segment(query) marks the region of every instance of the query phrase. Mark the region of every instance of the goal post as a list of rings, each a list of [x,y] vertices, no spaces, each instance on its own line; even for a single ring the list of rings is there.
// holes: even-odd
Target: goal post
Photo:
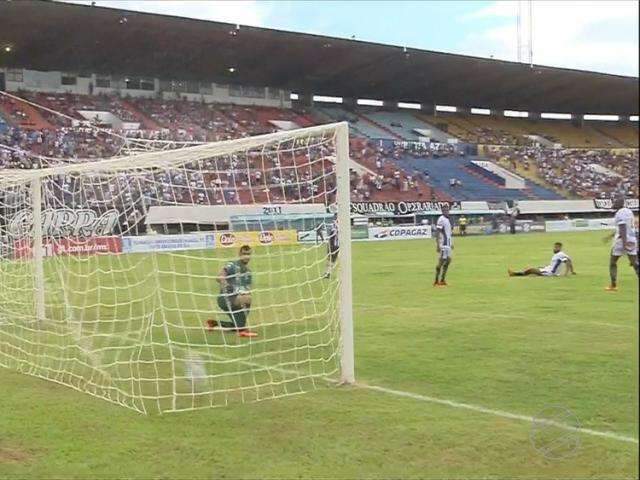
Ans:
[[[45,319],[45,289],[44,266],[43,232],[42,229],[42,178],[36,175],[31,182],[30,189],[31,187],[33,218],[33,258],[34,282],[33,289],[34,293],[35,315],[36,322],[43,322]]]
[[[351,191],[350,184],[350,164],[349,147],[348,124],[344,122],[339,125],[336,142],[337,172],[338,185],[337,192],[338,220],[339,228],[338,232],[341,251],[340,280],[340,304],[342,344],[341,367],[341,379],[342,383],[350,384],[355,382],[355,370],[353,324],[352,264],[351,247],[351,223],[350,200]]]
[[[307,392],[329,382],[354,383],[349,144],[348,126],[345,122],[200,145],[150,151],[119,158],[64,164],[39,170],[5,171],[0,175],[0,366],[49,380],[144,413],[180,411],[259,401]],[[249,283],[239,261],[239,246],[251,246]]]

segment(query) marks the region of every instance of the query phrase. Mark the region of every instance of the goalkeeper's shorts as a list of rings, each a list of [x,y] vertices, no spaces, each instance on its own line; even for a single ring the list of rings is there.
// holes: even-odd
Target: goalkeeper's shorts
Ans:
[[[220,309],[224,312],[231,312],[235,310],[233,306],[235,299],[238,296],[235,294],[228,295],[220,294],[217,298],[217,303]]]

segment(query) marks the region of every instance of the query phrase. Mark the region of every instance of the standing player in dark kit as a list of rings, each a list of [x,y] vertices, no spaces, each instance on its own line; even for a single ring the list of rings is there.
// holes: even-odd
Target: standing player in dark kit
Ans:
[[[317,244],[324,241],[324,227],[325,229],[324,223],[321,223],[315,227],[316,240],[316,244]]]
[[[222,268],[217,279],[220,286],[220,293],[217,299],[218,307],[228,315],[231,321],[217,321],[212,319],[207,321],[207,329],[211,331],[218,328],[228,331],[235,331],[240,337],[254,337],[258,334],[249,330],[246,325],[251,305],[252,272],[248,267],[252,252],[250,246],[245,245],[240,248],[239,259],[228,263]]]
[[[328,239],[328,259],[327,270],[323,278],[330,278],[331,274],[333,270],[338,257],[339,250],[338,226],[336,221],[334,221],[327,227]]]
[[[512,234],[516,234],[516,230],[517,218],[520,212],[519,213],[519,208],[518,208],[514,206],[511,212],[509,217],[509,221],[510,233]]]

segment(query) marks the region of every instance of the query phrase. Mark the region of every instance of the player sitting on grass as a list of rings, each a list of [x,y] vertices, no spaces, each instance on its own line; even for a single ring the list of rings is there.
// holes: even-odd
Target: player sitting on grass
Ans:
[[[449,217],[450,206],[445,204],[442,208],[442,215],[438,218],[436,226],[436,248],[438,255],[438,263],[436,269],[436,274],[433,286],[447,286],[446,279],[447,270],[451,262],[452,250],[453,246],[452,239],[452,229]]]
[[[248,267],[252,252],[250,246],[245,245],[240,248],[239,259],[228,263],[222,268],[217,279],[220,286],[220,293],[217,299],[218,307],[228,315],[231,321],[217,321],[212,319],[207,321],[207,327],[209,331],[220,328],[224,331],[236,331],[240,337],[256,337],[257,333],[250,331],[246,326],[251,304],[251,297],[252,273]]]
[[[620,257],[626,254],[629,260],[630,265],[635,269],[637,275],[640,275],[637,255],[638,249],[637,235],[635,229],[633,212],[628,208],[625,207],[625,199],[622,195],[614,199],[613,206],[616,211],[614,219],[616,230],[603,240],[607,242],[613,239],[613,244],[610,253],[609,269],[610,271],[610,285],[605,289],[608,291],[617,291],[617,263]]]
[[[538,268],[528,268],[522,271],[516,272],[509,269],[508,272],[509,276],[526,276],[530,275],[541,276],[559,276],[560,274],[562,264],[566,264],[565,275],[576,274],[570,257],[562,251],[562,243],[556,242],[553,247],[554,254],[552,257],[550,265]]]

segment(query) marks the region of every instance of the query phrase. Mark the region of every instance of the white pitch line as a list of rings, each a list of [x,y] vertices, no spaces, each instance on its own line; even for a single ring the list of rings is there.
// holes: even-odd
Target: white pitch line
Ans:
[[[512,413],[488,408],[476,405],[469,404],[408,392],[372,385],[356,382],[355,387],[425,402],[438,404],[455,408],[467,410],[530,423],[536,422],[538,423],[556,427],[566,431],[571,431],[583,434],[611,439],[628,443],[639,444],[638,439],[608,431],[599,431],[591,429],[573,426],[545,419],[537,419],[530,416]],[[299,371],[272,366],[262,364],[246,360],[240,360],[240,363],[250,366],[277,371],[286,374],[299,375]],[[228,358],[193,348],[201,355],[216,359],[226,360]],[[339,384],[339,380],[323,377],[326,382],[334,384]],[[188,351],[189,349],[177,345],[175,348]]]
[[[629,443],[638,444],[639,442],[637,438],[621,435],[613,432],[603,431],[599,431],[591,429],[573,426],[545,419],[538,419],[525,415],[516,414],[504,411],[491,409],[480,406],[427,396],[373,385],[356,384],[361,388],[420,401],[438,404],[460,409],[464,409],[472,411],[515,420],[524,421],[530,423],[535,422],[557,427],[564,430],[616,440]]]
[[[389,305],[361,304],[354,304],[354,308],[362,310],[391,310],[404,312],[419,311],[428,311],[423,307],[397,307]],[[495,318],[514,319],[518,319],[525,320],[529,318],[527,316],[515,314],[488,313],[476,312],[466,312],[464,315],[469,318],[484,318],[491,319]],[[592,325],[613,328],[619,328],[636,330],[636,325],[629,325],[601,322],[595,322],[571,320],[563,320],[563,322],[581,325]]]

